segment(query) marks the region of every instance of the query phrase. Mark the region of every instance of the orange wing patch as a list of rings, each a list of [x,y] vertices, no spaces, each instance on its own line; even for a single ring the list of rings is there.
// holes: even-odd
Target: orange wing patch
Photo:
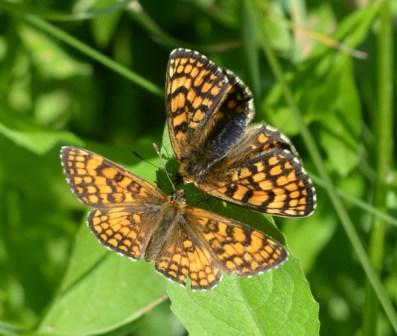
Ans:
[[[243,162],[239,162],[222,172],[222,167],[216,168],[218,170],[212,176],[199,187],[210,194],[225,200],[271,214],[282,216],[289,216],[298,217],[310,215],[314,211],[316,202],[315,192],[311,182],[307,174],[296,157],[290,151],[278,148],[274,148],[261,155]]]
[[[199,238],[203,240],[210,249],[212,255],[221,268],[226,273],[232,273],[245,276],[252,275],[277,267],[287,259],[288,255],[285,249],[276,241],[261,232],[234,220],[228,219],[202,209],[194,208],[187,208],[188,220]]]
[[[207,249],[202,247],[191,239],[184,229],[174,231],[174,235],[165,244],[155,261],[155,267],[160,273],[184,286],[186,285],[187,278],[189,278],[191,288],[197,290],[209,289],[215,286],[220,280],[222,276],[220,269],[216,265],[211,255]]]
[[[185,153],[185,144],[192,140],[192,133],[196,133],[196,143],[199,142],[201,137],[205,137],[206,130],[195,132],[208,119],[221,103],[226,93],[230,86],[225,75],[222,70],[204,56],[192,51],[185,49],[175,49],[170,55],[167,68],[166,81],[166,98],[167,120],[170,133],[171,143],[178,159]]]
[[[138,205],[144,203],[145,200],[150,200],[151,203],[158,204],[163,203],[166,198],[159,190],[147,182],[130,173],[126,170],[112,162],[94,153],[74,147],[63,147],[61,151],[61,162],[68,182],[76,196],[84,203],[90,206],[97,207],[105,206],[112,207],[116,207],[122,205]]]
[[[155,223],[159,221],[155,213],[151,214],[148,210],[144,211],[136,211],[132,212],[129,208],[105,208],[103,209],[96,209],[90,212],[88,219],[89,226],[91,230],[100,241],[104,245],[117,252],[134,259],[139,259],[143,254],[155,228]]]

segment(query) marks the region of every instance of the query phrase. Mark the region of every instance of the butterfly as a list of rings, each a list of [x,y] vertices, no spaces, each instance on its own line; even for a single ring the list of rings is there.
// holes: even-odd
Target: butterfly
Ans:
[[[62,147],[60,155],[65,177],[73,192],[80,201],[92,209],[88,217],[88,224],[90,229],[103,245],[123,255],[135,260],[143,258],[147,261],[154,263],[155,269],[169,279],[185,286],[189,280],[191,289],[198,290],[210,289],[220,281],[223,275],[229,273],[242,276],[254,275],[277,267],[287,259],[288,254],[282,245],[269,236],[235,220],[224,217],[203,209],[187,205],[182,190],[178,191],[169,196],[153,185],[111,161],[95,153],[75,147]]]
[[[312,214],[316,206],[316,195],[314,187],[304,168],[296,150],[288,138],[276,129],[266,124],[249,125],[254,115],[253,97],[247,86],[230,70],[221,69],[205,56],[195,51],[180,48],[172,51],[169,57],[166,75],[166,106],[168,130],[172,147],[179,165],[179,173],[187,184],[191,182],[206,193],[232,203],[270,214],[289,217],[300,217]]]

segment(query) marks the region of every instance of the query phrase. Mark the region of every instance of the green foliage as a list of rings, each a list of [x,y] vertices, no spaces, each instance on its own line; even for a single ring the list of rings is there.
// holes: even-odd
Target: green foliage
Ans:
[[[307,282],[303,276],[301,268],[297,259],[291,256],[288,262],[278,269],[252,278],[239,279],[228,275],[211,293],[196,293],[187,291],[175,285],[169,285],[168,292],[172,303],[171,308],[183,324],[189,331],[191,335],[282,335],[315,335],[319,334],[318,305],[314,301]]]
[[[362,5],[341,2],[217,0],[133,1],[0,1],[0,335],[183,335],[187,332],[194,335],[318,335],[321,327],[321,335],[393,335],[396,331],[396,319],[392,304],[396,305],[396,225],[397,201],[393,153],[392,104],[396,92],[389,89],[395,81],[390,44],[393,29],[386,30],[389,17],[397,12],[386,0]],[[295,220],[274,218],[216,201],[189,185],[183,185],[190,203],[239,220],[266,232],[285,243],[291,254],[290,259],[278,269],[253,278],[225,277],[217,288],[209,292],[192,292],[168,282],[143,260],[134,263],[103,248],[89,232],[85,224],[87,209],[74,198],[64,180],[59,161],[59,148],[64,144],[81,146],[107,156],[170,193],[170,187],[161,170],[151,143],[161,144],[166,159],[173,157],[167,134],[163,137],[165,118],[163,92],[165,67],[170,50],[176,47],[190,47],[203,52],[220,65],[237,73],[255,92],[256,121],[269,123],[286,133],[297,147],[307,170],[318,175],[318,210],[311,218]],[[302,126],[295,117],[298,112],[312,135],[334,189],[330,189]],[[283,85],[266,50],[276,53],[286,81]],[[172,159],[165,162],[171,174],[175,172],[176,162]],[[355,233],[369,249],[361,251]],[[333,204],[343,194],[343,209]],[[375,265],[374,269],[364,263],[369,257]],[[297,109],[285,97],[287,89]],[[134,157],[131,152],[138,152],[147,162]],[[349,217],[340,216],[344,209]]]
[[[80,335],[95,334],[111,330],[138,318],[145,313],[146,307],[156,302],[163,301],[165,286],[165,280],[154,272],[152,267],[143,261],[134,263],[113,253],[105,251],[83,224],[77,235],[73,254],[62,284],[58,292],[40,324],[39,331],[47,333],[70,335]]]

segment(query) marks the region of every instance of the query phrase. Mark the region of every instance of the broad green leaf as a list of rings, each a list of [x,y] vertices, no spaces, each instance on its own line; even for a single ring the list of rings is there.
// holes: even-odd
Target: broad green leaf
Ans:
[[[254,96],[259,96],[260,90],[260,81],[259,58],[259,54],[256,48],[257,42],[257,32],[258,30],[256,25],[259,20],[255,19],[258,13],[253,10],[251,6],[248,5],[250,0],[243,0],[241,3],[241,25],[243,49],[244,51],[246,61],[245,63],[248,70],[249,78],[247,82],[250,86]]]
[[[294,135],[299,134],[299,127],[297,123],[291,122],[293,117],[289,108],[285,104],[280,86],[275,85],[268,93],[261,105],[261,111],[257,114],[263,115],[262,119],[273,126],[277,127],[281,130],[286,134],[290,135]]]
[[[163,301],[165,290],[165,280],[155,272],[153,266],[143,261],[133,262],[112,252],[108,252],[100,245],[89,231],[86,225],[82,225],[81,229],[77,237],[75,248],[66,276],[58,294],[39,327],[39,331],[59,335],[85,335],[98,333],[113,329],[136,319],[145,313],[147,309]]]
[[[50,126],[57,123],[58,120],[62,119],[63,116],[68,113],[72,106],[72,100],[67,91],[63,90],[53,90],[53,91],[39,95],[37,98],[35,113],[35,119],[39,125],[46,125]]]
[[[304,278],[302,270],[297,259],[291,255],[289,261],[276,270],[250,278],[237,278],[229,275],[220,283],[218,287],[208,292],[192,292],[175,285],[168,285],[168,293],[172,302],[171,308],[182,322],[192,336],[219,335],[236,336],[245,335],[249,336],[276,335],[319,335],[318,305],[313,298],[308,283]]]
[[[22,332],[19,327],[11,324],[0,321],[0,334],[6,336],[13,336],[21,334]]]

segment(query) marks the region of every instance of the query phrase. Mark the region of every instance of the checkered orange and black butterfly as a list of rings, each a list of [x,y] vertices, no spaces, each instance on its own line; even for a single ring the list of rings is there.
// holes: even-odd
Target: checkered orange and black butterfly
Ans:
[[[88,218],[89,227],[102,244],[119,253],[133,259],[143,258],[154,263],[156,270],[168,278],[184,286],[189,282],[192,289],[201,290],[212,288],[219,282],[223,274],[232,274],[244,276],[255,275],[278,266],[286,260],[287,252],[277,241],[265,234],[235,220],[229,219],[206,210],[186,205],[180,191],[169,197],[156,187],[101,156],[83,149],[72,147],[63,147],[61,151],[61,160],[65,175],[72,190],[80,201],[92,208]]]
[[[203,191],[226,201],[274,215],[294,217],[309,216],[316,208],[316,195],[314,187],[294,147],[287,137],[274,128],[264,124],[248,126],[254,114],[252,94],[245,84],[230,71],[219,68],[210,60],[197,52],[186,49],[176,49],[170,54],[166,76],[166,99],[167,121],[171,143],[176,157],[179,162],[179,172],[186,182],[192,182]]]

